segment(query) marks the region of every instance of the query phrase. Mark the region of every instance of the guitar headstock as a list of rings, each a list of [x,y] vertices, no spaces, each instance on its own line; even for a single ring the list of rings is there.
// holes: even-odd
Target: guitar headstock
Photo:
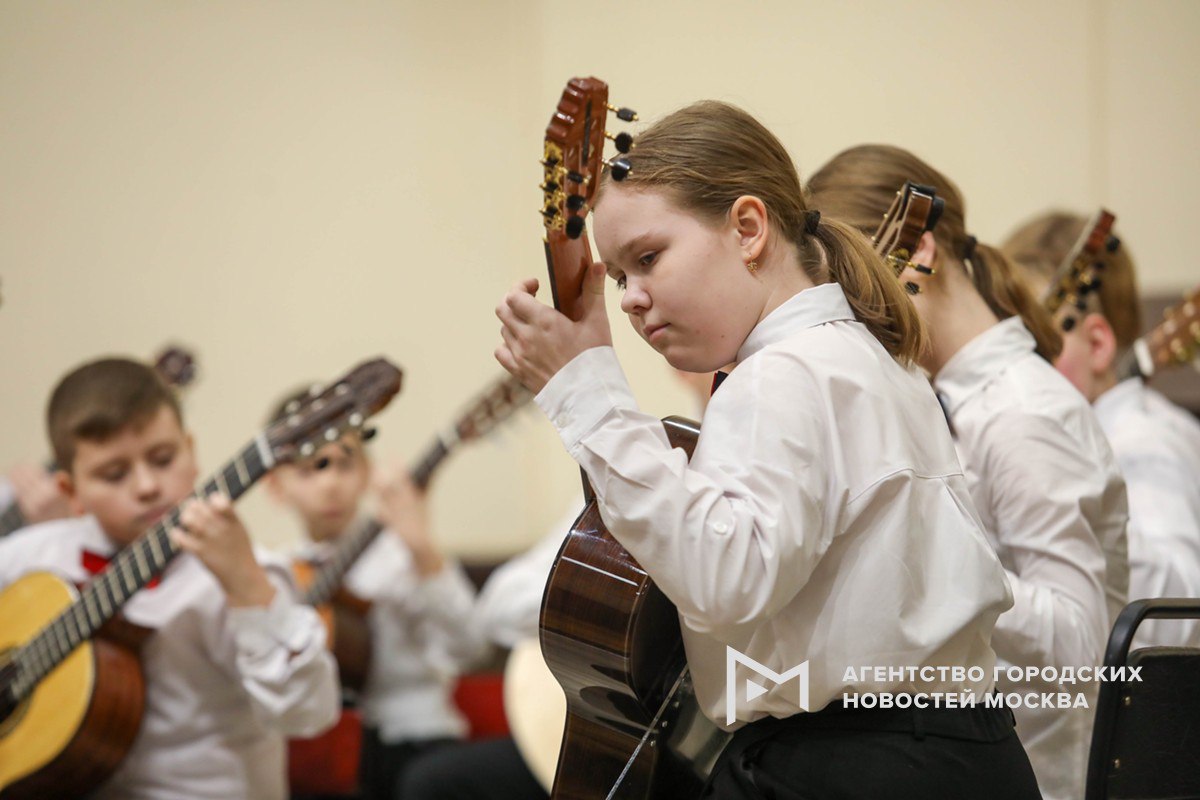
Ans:
[[[603,156],[605,138],[611,138],[621,154],[633,148],[633,139],[628,133],[610,134],[604,129],[609,110],[625,122],[637,121],[636,112],[608,105],[608,84],[596,78],[574,78],[568,83],[546,130],[542,163],[543,220],[550,272],[550,280],[556,308],[572,318],[586,269],[592,262],[585,235],[585,219],[599,184],[602,168],[607,165],[614,180],[623,180],[629,172],[629,163],[620,156],[607,162]]]
[[[1144,352],[1149,358],[1153,366],[1153,372],[1194,362],[1200,367],[1200,286],[1191,292],[1182,302],[1164,312],[1164,318],[1156,327],[1138,341],[1144,345]]]
[[[287,462],[311,456],[323,445],[336,441],[348,431],[362,431],[367,419],[382,410],[400,390],[402,374],[399,368],[381,358],[365,362],[332,384],[314,389],[306,399],[295,401],[286,409],[286,416],[268,427],[264,434],[275,462]]]
[[[1100,286],[1104,254],[1115,252],[1119,246],[1119,241],[1111,232],[1116,217],[1112,212],[1101,207],[1090,220],[1056,272],[1049,285],[1043,298],[1044,306],[1058,322],[1064,332],[1072,330],[1080,317],[1088,312],[1092,296],[1096,296]]]
[[[195,380],[197,373],[197,364],[192,352],[184,348],[176,346],[171,346],[162,350],[155,359],[154,369],[166,384],[176,389],[182,389],[188,386]]]
[[[495,382],[482,393],[457,420],[454,427],[460,441],[469,441],[481,438],[487,434],[496,426],[508,418],[532,398],[532,393],[514,377],[508,376]]]
[[[944,199],[936,197],[936,189],[907,180],[896,195],[872,239],[876,252],[883,256],[898,278],[905,269],[913,265],[911,259],[918,246],[923,233],[934,229],[943,212]],[[919,288],[914,283],[908,282],[905,288],[912,294],[919,293]],[[924,271],[930,268],[921,266]]]

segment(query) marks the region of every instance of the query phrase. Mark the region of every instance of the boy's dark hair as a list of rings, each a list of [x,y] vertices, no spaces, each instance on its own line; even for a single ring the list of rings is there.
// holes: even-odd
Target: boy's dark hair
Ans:
[[[182,415],[177,397],[152,367],[139,361],[123,358],[106,358],[82,365],[62,378],[51,394],[46,413],[47,430],[57,467],[68,471],[72,469],[78,440],[104,441],[128,426],[145,424],[164,406],[170,408],[182,426]]]

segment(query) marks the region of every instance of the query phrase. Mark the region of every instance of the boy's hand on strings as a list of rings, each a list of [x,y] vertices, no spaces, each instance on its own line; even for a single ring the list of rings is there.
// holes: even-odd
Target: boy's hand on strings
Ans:
[[[223,494],[215,493],[203,500],[193,499],[185,503],[180,514],[180,526],[172,529],[169,535],[177,546],[200,559],[222,586],[231,607],[268,606],[275,597],[275,589],[255,557],[248,533],[233,509],[231,501]]]
[[[559,370],[585,350],[612,344],[611,331],[605,307],[604,284],[606,273],[604,265],[596,261],[584,276],[579,307],[581,315],[577,322],[535,299],[539,283],[535,278],[522,281],[506,294],[496,309],[497,318],[501,319],[503,344],[497,348],[494,355],[499,363],[534,393],[539,392]]]
[[[389,470],[378,470],[373,481],[379,498],[377,514],[381,522],[401,539],[410,550],[417,570],[424,577],[431,576],[441,571],[445,564],[444,558],[434,543],[430,531],[427,494],[413,483],[409,474],[400,468]]]

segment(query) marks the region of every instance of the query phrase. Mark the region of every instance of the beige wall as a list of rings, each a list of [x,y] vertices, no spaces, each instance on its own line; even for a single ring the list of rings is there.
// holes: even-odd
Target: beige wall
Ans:
[[[592,73],[609,81],[614,99],[652,118],[697,98],[715,97],[743,104],[783,137],[806,175],[843,147],[873,139],[913,147],[958,180],[970,201],[968,221],[981,238],[997,239],[1019,220],[1049,204],[1114,207],[1151,288],[1183,288],[1199,274],[1184,249],[1200,168],[1192,138],[1200,123],[1200,6],[1183,0],[968,3],[928,0],[906,3],[729,2],[568,4],[561,2],[166,2],[52,3],[3,1],[0,7],[0,361],[7,375],[0,390],[0,466],[45,452],[39,417],[48,390],[65,368],[102,352],[149,354],[169,338],[196,348],[205,373],[186,401],[205,465],[214,466],[253,432],[274,396],[298,382],[332,376],[362,357],[385,352],[407,369],[405,391],[383,418],[375,451],[384,460],[414,460],[432,432],[498,370],[490,355],[498,336],[492,309],[501,292],[519,276],[542,274],[536,187],[542,131],[567,77]],[[500,437],[456,456],[435,483],[435,520],[447,548],[472,556],[508,553],[531,541],[564,510],[578,479],[549,425],[532,409]],[[645,408],[661,414],[691,410],[682,390],[614,312],[618,346]],[[297,532],[256,490],[245,504],[245,516],[260,540],[283,543]]]

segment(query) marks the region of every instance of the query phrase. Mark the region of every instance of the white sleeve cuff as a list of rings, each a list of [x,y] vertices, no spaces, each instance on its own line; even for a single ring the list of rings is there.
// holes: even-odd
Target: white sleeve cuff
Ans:
[[[297,605],[286,589],[272,582],[276,590],[275,596],[268,607],[245,607],[228,609],[228,618],[239,651],[252,656],[260,656],[281,645],[293,653],[303,652],[309,645],[315,630],[324,632],[311,609]]]
[[[637,404],[613,348],[609,346],[589,348],[578,355],[554,375],[534,400],[555,426],[569,452],[574,452],[577,444],[616,407],[637,409]]]

